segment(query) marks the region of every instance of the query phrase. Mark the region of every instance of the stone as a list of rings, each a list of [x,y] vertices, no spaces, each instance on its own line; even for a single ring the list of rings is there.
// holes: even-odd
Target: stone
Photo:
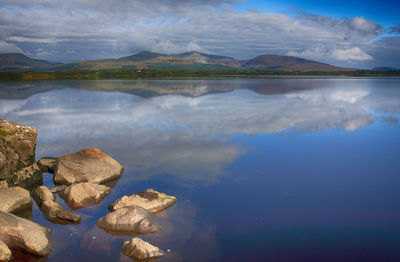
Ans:
[[[135,235],[151,233],[158,231],[160,227],[154,223],[153,217],[148,211],[143,208],[136,206],[132,206],[119,209],[115,211],[111,212],[97,221],[96,225],[111,234],[118,235]]]
[[[84,207],[98,204],[111,192],[111,188],[106,186],[97,184],[90,182],[83,182],[81,183],[73,184],[65,189],[61,196],[65,201],[70,208],[75,209],[79,209]]]
[[[154,214],[160,213],[162,211],[170,207],[176,203],[176,197],[164,194],[156,191],[152,189],[148,189],[148,190],[135,194],[123,196],[123,197],[113,202],[108,206],[109,210],[113,211],[124,207],[131,206],[139,206],[144,208],[150,212]]]
[[[54,170],[55,172],[57,158],[55,157],[42,157],[37,163],[37,164],[42,172],[46,173],[50,173],[54,174]]]
[[[0,241],[0,261],[7,261],[11,260],[12,256],[11,250],[8,247],[3,241]]]
[[[76,224],[80,223],[81,219],[80,215],[79,215],[72,211],[66,209],[56,202],[55,201],[55,196],[47,187],[43,186],[38,186],[32,193],[33,196],[40,209],[45,217],[50,221],[57,224]]]
[[[124,255],[137,260],[152,259],[157,258],[165,254],[164,253],[161,249],[157,248],[159,247],[154,246],[147,242],[139,238],[133,238],[132,240],[123,242],[121,250]]]
[[[63,156],[57,159],[55,172],[54,173],[54,182],[57,184],[65,184],[69,185],[74,183],[85,182],[90,182],[102,184],[112,180],[118,178],[122,175],[123,168],[117,161],[106,154],[99,149],[95,148],[88,148],[73,154]]]
[[[10,249],[22,249],[29,253],[35,254],[41,256],[45,256],[50,253],[54,246],[54,242],[49,229],[26,219],[18,217],[9,213],[4,212],[0,210],[0,240],[4,242]]]
[[[16,214],[17,214],[28,209],[32,209],[32,202],[29,191],[23,188],[19,187],[14,187],[12,188],[0,188],[0,211]]]
[[[55,186],[49,189],[53,194],[63,193],[62,192],[69,186],[65,185],[59,185]]]
[[[42,181],[42,175],[40,170],[34,161],[35,159],[35,151],[37,134],[37,130],[32,127],[23,125],[0,119],[0,187],[9,187],[20,186],[27,189],[31,189],[36,185]]]
[[[10,177],[6,180],[8,184],[9,187],[12,187],[19,186],[24,188],[30,190],[36,187],[37,185],[42,184],[43,180],[42,173],[36,163],[33,163],[33,164],[27,167],[23,168],[16,172]]]

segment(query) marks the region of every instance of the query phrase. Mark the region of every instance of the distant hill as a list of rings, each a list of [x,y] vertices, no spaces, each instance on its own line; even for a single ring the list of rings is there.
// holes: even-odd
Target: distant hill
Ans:
[[[375,71],[400,71],[400,69],[389,67],[376,67],[371,70]]]
[[[6,54],[0,54],[0,70],[3,71],[27,70],[32,69],[39,69],[48,68],[57,65],[61,64],[60,63],[52,62],[41,60],[33,59],[26,56],[22,54],[16,53],[8,53]]]
[[[190,71],[203,70],[252,70],[300,71],[304,72],[311,71],[323,71],[327,72],[338,71],[351,71],[356,69],[342,68],[323,63],[290,56],[270,55],[262,55],[252,59],[240,61],[230,57],[206,54],[198,52],[189,52],[178,54],[171,54],[171,55],[145,51],[130,56],[122,57],[115,59],[107,59],[83,61],[62,64],[32,59],[20,54],[2,54],[0,60],[0,70],[4,71],[30,69],[41,69],[46,68],[57,71],[78,70],[119,70],[134,69],[139,70],[143,69],[164,70],[186,70]]]
[[[242,61],[241,66],[244,68],[253,68],[274,70],[287,71],[324,71],[328,72],[333,71],[342,71],[351,70],[353,69],[342,68],[336,67],[328,64],[316,62],[311,60],[290,56],[270,55],[261,55],[257,57],[249,60]]]

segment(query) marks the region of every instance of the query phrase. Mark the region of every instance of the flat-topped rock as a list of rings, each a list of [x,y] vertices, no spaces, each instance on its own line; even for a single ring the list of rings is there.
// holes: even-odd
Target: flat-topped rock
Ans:
[[[37,164],[42,172],[51,173],[53,174],[54,172],[55,171],[57,158],[55,157],[42,157],[37,163]]]
[[[4,212],[0,210],[0,240],[6,244],[11,250],[15,248],[24,250],[29,253],[35,254],[41,256],[45,256],[49,254],[54,246],[54,242],[49,229],[42,226],[26,219],[18,217],[9,213]]]
[[[139,206],[144,208],[151,213],[156,214],[168,208],[176,203],[176,197],[164,194],[156,191],[152,189],[148,189],[148,190],[135,194],[123,196],[123,197],[111,203],[108,207],[111,211],[117,210],[124,207],[133,206]]]
[[[123,168],[117,161],[106,154],[99,149],[95,148],[88,148],[73,154],[63,156],[57,159],[55,172],[54,173],[54,182],[57,184],[65,184],[69,185],[75,183],[83,182],[104,183],[120,177],[123,171]]]
[[[156,232],[160,227],[154,223],[153,217],[148,211],[143,208],[136,206],[132,206],[119,209],[108,214],[97,221],[96,225],[111,234],[118,235],[136,235]]]
[[[7,261],[11,260],[12,256],[11,250],[8,247],[3,241],[0,241],[0,261]]]
[[[81,219],[80,215],[79,215],[72,211],[64,208],[59,204],[55,200],[55,196],[47,187],[43,186],[38,186],[32,193],[33,196],[44,216],[50,221],[57,224],[75,224],[80,223]]]
[[[61,196],[65,201],[70,208],[75,209],[79,209],[88,206],[95,205],[99,203],[111,192],[111,188],[105,186],[90,182],[83,182],[81,183],[73,184],[65,189]]]
[[[12,188],[0,188],[0,211],[8,212],[11,213],[15,214],[19,213],[28,209],[32,209],[32,202],[29,191],[23,188],[19,187],[14,187]]]
[[[133,238],[132,240],[123,242],[121,250],[124,255],[130,257],[131,259],[138,260],[152,259],[157,258],[165,254],[164,253],[161,249],[157,248],[159,247],[154,246],[147,242],[139,238]]]

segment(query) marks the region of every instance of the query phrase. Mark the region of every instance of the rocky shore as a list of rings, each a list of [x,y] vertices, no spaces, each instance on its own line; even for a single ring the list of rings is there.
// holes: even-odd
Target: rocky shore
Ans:
[[[45,157],[35,163],[35,156],[36,140],[38,133],[35,128],[0,119],[0,200],[0,261],[12,261],[14,252],[19,250],[39,256],[45,257],[49,255],[54,247],[54,243],[50,229],[28,220],[32,217],[32,197],[46,219],[55,224],[79,224],[83,218],[73,210],[81,209],[93,205],[99,204],[113,189],[107,185],[116,184],[123,173],[123,166],[98,148],[86,148],[75,153],[58,157]],[[140,239],[137,235],[157,232],[160,228],[154,221],[154,216],[176,203],[176,198],[156,191],[151,188],[141,192],[124,196],[112,202],[108,207],[111,212],[97,220],[96,226],[110,234],[117,235],[136,236],[130,241],[125,241],[121,248],[122,253],[133,260],[153,259],[161,256],[165,253],[160,249]],[[55,187],[51,188],[42,185],[43,181],[42,173],[52,173]],[[67,205],[71,210],[65,208],[56,201],[57,196],[64,200]]]

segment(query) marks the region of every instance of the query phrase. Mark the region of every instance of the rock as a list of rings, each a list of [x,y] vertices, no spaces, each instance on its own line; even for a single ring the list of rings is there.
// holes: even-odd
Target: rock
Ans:
[[[38,186],[32,193],[33,196],[44,216],[50,221],[57,224],[75,224],[80,223],[81,219],[79,215],[72,211],[66,209],[56,202],[55,201],[55,197],[51,191],[47,187],[43,186]]]
[[[37,164],[42,172],[46,173],[50,173],[54,174],[54,170],[55,172],[57,158],[55,157],[42,157],[37,163]]]
[[[65,185],[59,185],[55,186],[49,189],[53,194],[63,193],[62,192],[69,186]]]
[[[30,190],[37,186],[38,184],[42,184],[43,179],[42,174],[42,173],[36,163],[33,163],[33,164],[20,170],[16,172],[8,179],[7,180],[8,185],[11,187],[19,186],[24,188]]]
[[[61,196],[66,202],[69,207],[73,209],[79,209],[88,206],[94,205],[99,203],[111,192],[111,188],[103,185],[99,185],[91,182],[83,182],[81,183],[73,184],[65,189]]]
[[[15,187],[11,188],[0,188],[0,211],[8,212],[11,213],[16,214],[21,212],[27,209],[32,209],[32,203],[29,191],[20,187]]]
[[[45,256],[49,254],[54,246],[54,243],[49,229],[39,225],[26,219],[18,217],[9,213],[4,212],[0,211],[0,240],[4,242],[8,247],[12,249],[17,248],[25,250],[26,252],[35,254],[41,256]]]
[[[7,261],[11,260],[12,256],[12,254],[10,250],[6,244],[2,241],[0,241],[0,261]]]
[[[144,208],[151,213],[156,214],[168,208],[176,203],[176,197],[164,194],[156,191],[152,189],[148,189],[148,190],[135,194],[123,196],[123,197],[115,201],[107,207],[112,211],[125,207],[130,206],[139,206]]]
[[[146,210],[140,207],[133,206],[119,209],[108,214],[97,221],[96,225],[111,234],[118,235],[136,235],[156,232],[156,231],[160,229],[156,224],[154,224],[152,215]]]
[[[139,238],[134,238],[130,241],[127,241],[123,242],[121,250],[124,255],[129,257],[133,259],[141,260],[148,259],[157,258],[165,254],[162,250]]]
[[[75,183],[83,182],[104,183],[114,179],[119,178],[122,174],[123,168],[117,161],[106,154],[99,149],[95,148],[89,148],[80,151],[74,154],[66,155],[58,158],[54,175],[54,182],[57,184],[65,184],[69,185]]]
[[[34,163],[37,132],[35,128],[18,124],[0,119],[0,180],[2,180],[0,183],[1,187],[7,187],[20,186],[29,190],[42,181],[41,171],[38,166]]]

